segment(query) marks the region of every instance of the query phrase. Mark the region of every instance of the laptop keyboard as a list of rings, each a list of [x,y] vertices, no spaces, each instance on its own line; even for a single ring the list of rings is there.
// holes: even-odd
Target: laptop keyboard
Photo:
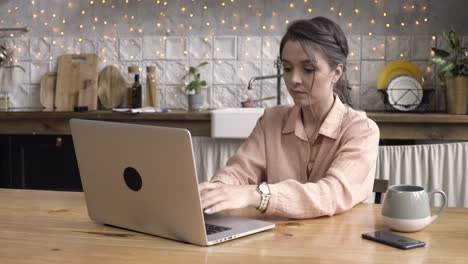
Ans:
[[[221,232],[232,229],[228,227],[221,226],[210,224],[205,224],[205,227],[207,235],[210,235],[216,233]]]

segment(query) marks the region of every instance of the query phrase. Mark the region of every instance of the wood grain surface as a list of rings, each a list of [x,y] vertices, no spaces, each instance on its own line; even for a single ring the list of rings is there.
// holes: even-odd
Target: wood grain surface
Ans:
[[[2,264],[25,263],[33,264],[46,263],[195,263],[378,263],[468,263],[468,208],[449,208],[432,224],[420,232],[399,234],[427,242],[425,247],[404,251],[360,238],[362,233],[378,230],[389,230],[382,224],[381,205],[361,204],[344,214],[307,220],[275,220],[277,227],[272,230],[256,234],[210,247],[200,247],[118,228],[97,224],[88,219],[83,193],[79,193],[0,189],[0,256]]]
[[[57,73],[55,72],[49,72],[45,74],[41,77],[40,84],[40,101],[42,105],[43,106],[47,109],[49,110],[53,110],[54,108],[55,102],[55,92],[57,77]]]
[[[126,83],[119,69],[114,66],[110,65],[107,66],[100,72],[98,82],[98,97],[104,109],[110,109],[118,107],[123,105],[127,87],[131,85]]]
[[[58,63],[57,82],[55,96],[55,101],[56,111],[73,111],[74,106],[87,106],[89,110],[97,110],[97,90],[98,72],[97,74],[98,56],[95,54],[66,54],[60,56],[58,59]],[[78,105],[80,98],[85,98],[85,102],[79,102],[83,105]]]

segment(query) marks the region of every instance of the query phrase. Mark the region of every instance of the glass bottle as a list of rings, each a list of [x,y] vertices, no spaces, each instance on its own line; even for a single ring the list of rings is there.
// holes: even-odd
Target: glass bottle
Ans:
[[[138,72],[137,74],[135,74],[134,82],[131,89],[132,93],[131,100],[131,108],[141,108],[142,106],[142,86],[140,83],[139,76]]]
[[[157,90],[155,74],[155,67],[153,66],[149,66],[145,69],[147,69],[146,94],[145,92],[145,106],[154,107],[158,107]]]

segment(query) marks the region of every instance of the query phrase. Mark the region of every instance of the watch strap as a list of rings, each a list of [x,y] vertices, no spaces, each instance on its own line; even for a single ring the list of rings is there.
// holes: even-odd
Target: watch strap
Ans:
[[[260,193],[261,197],[260,203],[258,207],[257,206],[257,210],[261,211],[263,213],[265,212],[268,206],[270,197],[271,195],[269,191],[269,187],[267,183],[265,182],[263,182],[257,186],[257,191]],[[261,185],[266,186],[267,189],[268,187],[268,192],[262,191],[262,188],[260,188]]]

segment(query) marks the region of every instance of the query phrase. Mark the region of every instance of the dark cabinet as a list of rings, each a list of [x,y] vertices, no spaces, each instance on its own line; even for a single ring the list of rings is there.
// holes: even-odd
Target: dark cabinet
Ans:
[[[11,135],[9,136],[3,136],[0,145],[0,155],[8,157],[6,162],[2,162],[0,166],[1,172],[0,187],[30,189],[58,190],[75,191],[81,191],[82,188],[71,135],[58,136],[54,135]]]
[[[0,186],[3,187],[7,187],[11,185],[12,183],[12,172],[11,141],[11,137],[4,135],[0,135]]]

